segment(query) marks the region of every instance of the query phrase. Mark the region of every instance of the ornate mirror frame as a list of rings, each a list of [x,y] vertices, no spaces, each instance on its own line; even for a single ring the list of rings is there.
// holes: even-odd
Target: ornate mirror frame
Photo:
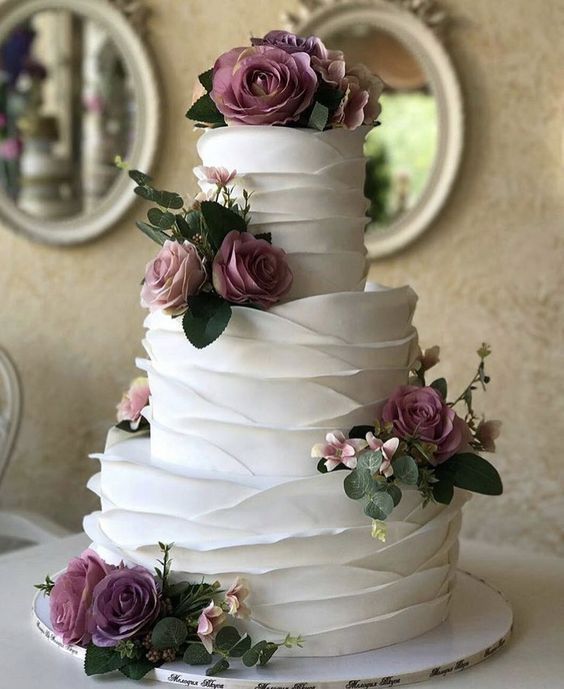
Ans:
[[[152,59],[143,41],[148,11],[141,0],[4,0],[0,5],[0,43],[15,26],[37,12],[53,9],[67,10],[99,22],[119,46],[126,64],[132,76],[137,107],[132,149],[128,155],[128,162],[135,168],[150,172],[156,153],[159,133],[161,104],[159,87]],[[96,211],[56,220],[45,220],[30,216],[21,211],[4,192],[0,189],[0,221],[4,226],[23,234],[34,241],[47,244],[66,245],[78,244],[93,240],[111,229],[123,216],[135,200],[128,177],[124,174],[118,177],[107,195],[102,199]]]
[[[373,25],[388,32],[409,48],[427,73],[437,103],[438,123],[438,138],[435,159],[425,188],[414,206],[387,228],[367,235],[367,246],[370,259],[377,259],[399,251],[412,242],[426,230],[442,208],[453,186],[460,164],[464,138],[464,125],[463,106],[459,83],[451,61],[439,37],[446,15],[433,0],[301,0],[299,12],[286,14],[284,18],[289,30],[302,35],[316,34],[323,38],[352,24]]]

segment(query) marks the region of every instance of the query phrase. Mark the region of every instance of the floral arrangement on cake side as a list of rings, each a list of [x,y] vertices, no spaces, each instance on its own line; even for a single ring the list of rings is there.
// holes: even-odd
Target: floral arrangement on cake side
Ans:
[[[503,489],[501,479],[496,468],[475,452],[494,452],[501,425],[500,421],[481,418],[473,408],[473,393],[479,385],[485,390],[490,379],[485,370],[485,361],[492,351],[486,343],[478,349],[479,365],[468,386],[452,401],[448,402],[448,384],[442,377],[426,385],[426,373],[439,362],[440,349],[436,346],[419,353],[408,385],[399,386],[385,402],[379,419],[372,425],[353,427],[346,437],[340,429],[327,434],[324,442],[315,444],[310,455],[318,461],[318,472],[325,473],[340,469],[348,472],[344,480],[344,491],[350,499],[360,501],[366,515],[373,520],[373,536],[385,539],[384,521],[403,498],[401,485],[416,487],[423,496],[425,505],[432,501],[447,505],[452,501],[455,487],[487,495],[500,495]],[[456,405],[464,405],[465,413],[461,417],[455,410]]]
[[[260,641],[255,644],[247,634],[243,635],[229,622],[248,617],[251,611],[246,603],[249,591],[245,581],[238,579],[226,591],[222,591],[219,583],[172,582],[170,578],[172,545],[159,544],[163,557],[154,573],[141,566],[109,565],[94,551],[89,549],[70,561],[65,571],[53,581],[50,577],[35,587],[50,597],[50,618],[53,631],[68,646],[75,645],[86,649],[84,666],[85,672],[89,676],[118,671],[132,679],[140,680],[155,667],[179,659],[190,665],[209,665],[206,675],[217,675],[230,668],[229,659],[238,658],[247,667],[266,665],[281,646],[289,648],[302,645],[302,639],[288,634],[282,642]]]
[[[283,30],[274,30],[259,38],[252,38],[250,46],[236,47],[219,56],[213,67],[200,75],[194,90],[194,101],[186,116],[199,126],[212,127],[235,125],[272,125],[310,128],[322,131],[328,128],[341,127],[352,130],[364,125],[374,126],[381,111],[379,100],[384,84],[362,64],[348,65],[341,51],[328,49],[318,36],[301,37]]]

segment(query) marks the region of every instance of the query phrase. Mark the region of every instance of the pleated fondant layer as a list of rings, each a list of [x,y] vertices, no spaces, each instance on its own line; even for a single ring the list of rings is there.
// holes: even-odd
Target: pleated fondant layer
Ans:
[[[152,424],[152,448],[155,459],[193,468],[203,463],[215,471],[268,476],[304,476],[316,473],[315,462],[310,459],[311,447],[333,429],[347,430],[376,418],[389,394],[398,386],[405,383],[417,350],[417,337],[411,321],[416,299],[409,288],[390,289],[378,288],[371,292],[324,295],[278,305],[268,312],[235,307],[230,324],[222,337],[204,350],[197,350],[186,340],[180,321],[157,312],[148,318],[145,346],[150,359],[137,362],[148,374],[151,392],[151,410],[146,412]]]
[[[271,232],[273,243],[287,251],[295,282],[288,296],[290,300],[320,294],[363,289],[366,276],[366,254],[364,243],[367,203],[363,191],[366,161],[363,155],[363,143],[368,130],[364,127],[354,132],[342,130],[318,132],[277,127],[251,127],[222,128],[206,131],[199,139],[198,150],[204,166],[222,166],[238,172],[236,187],[251,192],[251,231],[258,233]],[[212,186],[201,180],[200,187],[207,192]]]
[[[301,633],[306,640],[303,655],[328,655],[358,652],[408,639],[440,623],[446,617],[460,524],[460,508],[466,497],[460,492],[451,506],[424,505],[418,491],[406,487],[404,497],[387,522],[387,539],[385,544],[371,537],[371,528],[359,505],[343,496],[342,473],[297,477],[220,476],[202,468],[192,471],[152,460],[148,438],[133,438],[110,445],[99,458],[103,469],[88,484],[101,498],[102,510],[87,517],[84,526],[100,553],[110,561],[126,560],[152,567],[158,555],[157,541],[174,542],[174,571],[195,578],[218,579],[226,586],[237,576],[245,576],[252,588],[252,617],[245,629],[261,638],[278,639],[288,632]]]

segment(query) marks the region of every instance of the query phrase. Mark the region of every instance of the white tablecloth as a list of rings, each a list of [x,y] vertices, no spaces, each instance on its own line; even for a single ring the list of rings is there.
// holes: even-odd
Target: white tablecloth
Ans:
[[[466,541],[461,548],[461,568],[483,578],[503,592],[514,608],[515,620],[514,633],[507,647],[479,665],[459,674],[426,682],[420,686],[429,689],[564,689],[564,559],[543,556]],[[60,570],[70,558],[81,552],[89,544],[84,534],[63,539],[56,543],[0,556],[0,689],[125,689],[136,685],[131,681],[116,674],[99,679],[87,678],[83,673],[80,661],[57,650],[34,629],[31,619],[31,603],[34,593],[33,584],[43,581],[46,574]],[[137,686],[165,686],[161,684],[144,682]]]

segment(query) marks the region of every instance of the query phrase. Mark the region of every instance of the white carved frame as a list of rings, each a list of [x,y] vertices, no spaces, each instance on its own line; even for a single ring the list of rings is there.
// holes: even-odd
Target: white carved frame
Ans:
[[[151,56],[142,39],[142,22],[137,22],[135,18],[146,18],[146,10],[139,0],[132,5],[120,0],[4,0],[0,5],[0,44],[15,26],[37,12],[52,9],[65,9],[99,22],[119,47],[133,80],[136,103],[136,117],[132,149],[128,155],[128,161],[133,168],[150,171],[156,154],[160,128],[161,104],[159,85]],[[118,177],[108,194],[102,199],[95,211],[57,220],[47,220],[30,216],[20,210],[0,188],[0,218],[3,224],[37,242],[59,245],[69,245],[82,243],[93,240],[111,229],[123,216],[131,206],[135,199],[128,176],[124,174]]]
[[[378,231],[367,233],[367,246],[370,259],[378,259],[399,251],[412,242],[426,230],[442,209],[455,181],[461,159],[464,140],[464,122],[463,103],[459,83],[450,59],[432,26],[428,25],[416,10],[422,3],[414,0],[411,4],[397,0],[322,0],[318,2],[308,2],[302,0],[305,6],[300,13],[290,15],[291,29],[302,35],[317,34],[322,38],[353,24],[373,25],[388,32],[409,48],[422,66],[428,76],[433,94],[436,98],[438,117],[438,138],[436,155],[428,181],[419,199],[413,207],[388,227]],[[435,18],[442,15],[430,14]]]

